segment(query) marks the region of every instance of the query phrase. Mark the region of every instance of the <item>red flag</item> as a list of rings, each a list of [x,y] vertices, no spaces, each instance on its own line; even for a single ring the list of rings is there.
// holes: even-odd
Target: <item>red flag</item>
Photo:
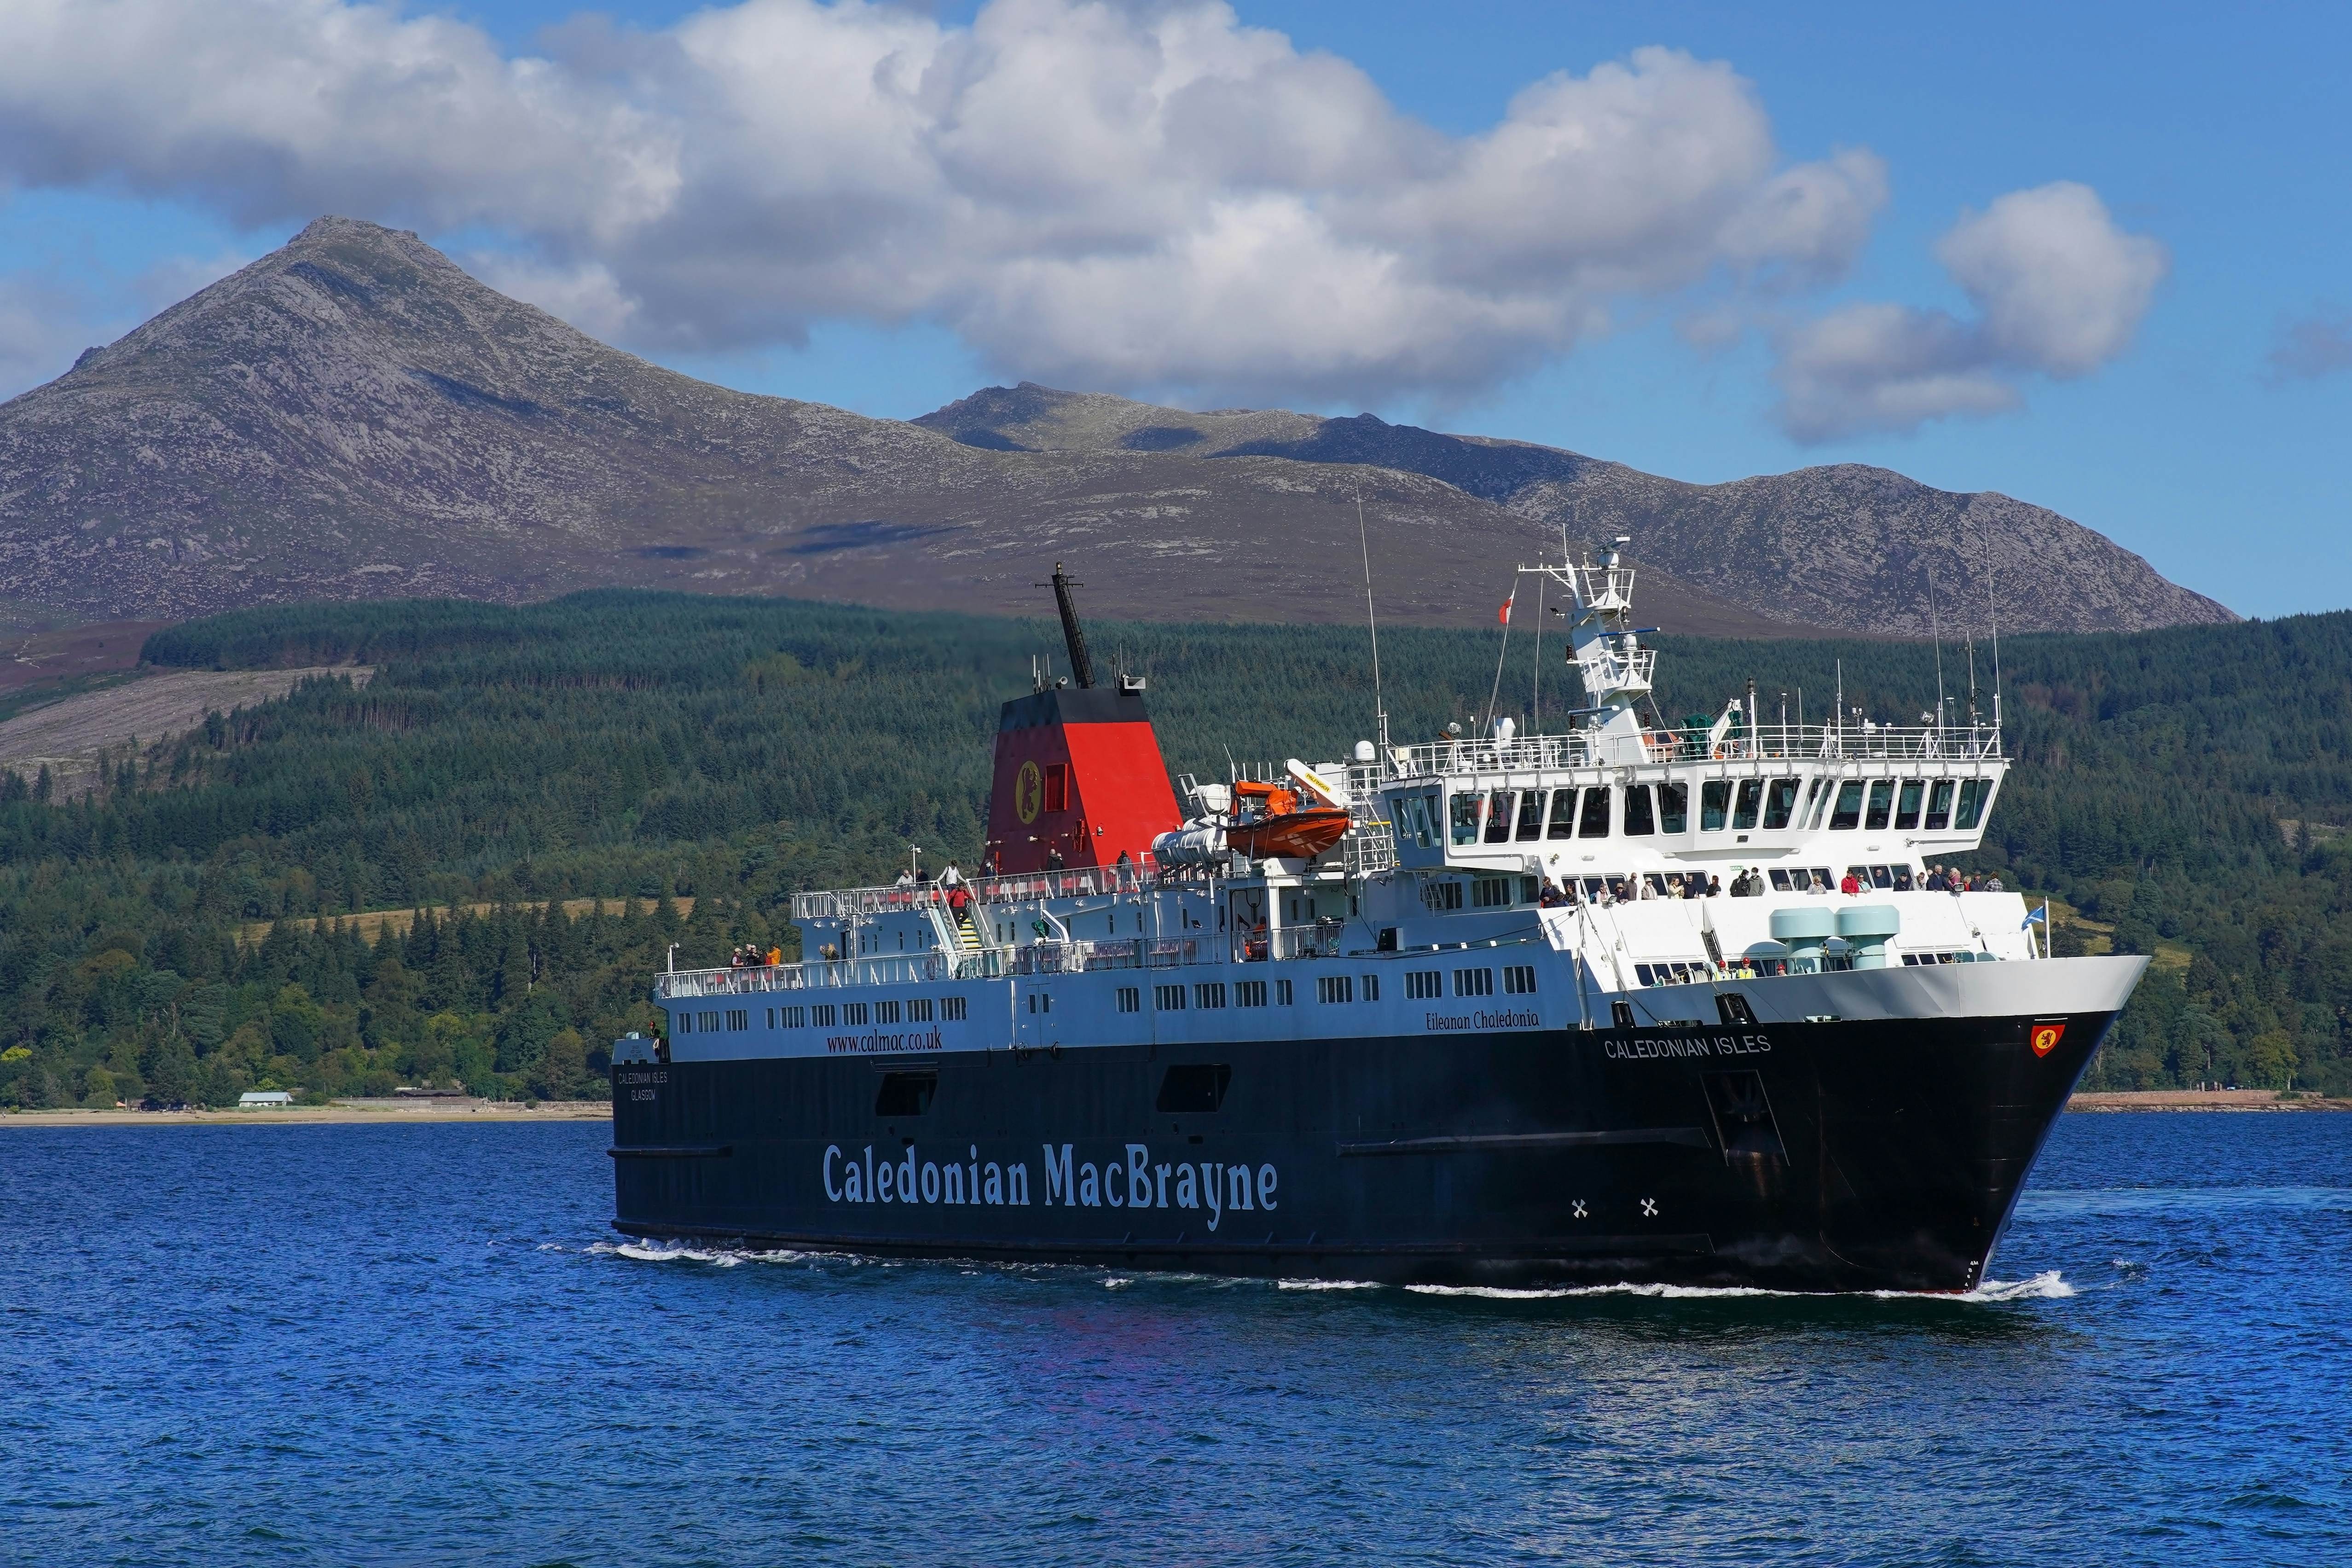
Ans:
[[[1516,597],[1516,588],[1512,594],[1498,610],[1498,623],[1507,625],[1510,620]]]

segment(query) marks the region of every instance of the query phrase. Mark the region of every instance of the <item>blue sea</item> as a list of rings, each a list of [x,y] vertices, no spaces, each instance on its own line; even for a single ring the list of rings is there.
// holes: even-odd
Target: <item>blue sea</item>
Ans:
[[[1544,1295],[1294,1287],[1084,1270],[899,1263],[614,1245],[603,1124],[1,1129],[0,1561],[14,1563],[914,1564],[1278,1563],[2346,1563],[2352,1546],[2352,1115],[2179,1113],[2067,1116],[2037,1169],[1989,1288],[1973,1300],[1822,1299],[1623,1291]]]

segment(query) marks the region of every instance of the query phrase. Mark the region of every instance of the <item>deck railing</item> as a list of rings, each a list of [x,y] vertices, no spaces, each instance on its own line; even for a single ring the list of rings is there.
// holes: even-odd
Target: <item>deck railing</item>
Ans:
[[[1961,727],[1769,724],[1712,742],[1703,729],[1646,731],[1638,740],[1576,734],[1519,736],[1507,741],[1472,737],[1398,747],[1385,775],[1378,764],[1353,764],[1348,770],[1350,789],[1367,793],[1395,779],[1482,773],[1517,773],[1617,765],[1684,761],[1827,760],[1888,759],[1964,762],[1992,760],[2003,757],[2000,733],[1988,726]]]
[[[1142,863],[966,878],[962,883],[973,903],[985,905],[1058,898],[1102,896],[1141,892],[1154,883],[1153,868],[1148,859]],[[947,889],[936,881],[900,885],[804,892],[793,894],[793,921],[841,920],[903,913],[946,902]]]

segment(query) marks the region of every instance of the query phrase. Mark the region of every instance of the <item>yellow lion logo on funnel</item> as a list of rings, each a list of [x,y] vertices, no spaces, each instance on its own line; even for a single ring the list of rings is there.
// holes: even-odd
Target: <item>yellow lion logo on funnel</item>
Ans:
[[[1023,764],[1016,777],[1014,790],[1014,803],[1016,813],[1024,825],[1034,823],[1042,806],[1042,774],[1038,764],[1033,760]]]

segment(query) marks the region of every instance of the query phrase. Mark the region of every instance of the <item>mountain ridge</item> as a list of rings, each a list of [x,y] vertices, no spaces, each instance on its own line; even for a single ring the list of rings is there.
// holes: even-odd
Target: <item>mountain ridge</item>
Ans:
[[[0,408],[0,597],[97,618],[171,618],[287,600],[449,595],[514,601],[604,583],[803,596],[898,607],[1036,612],[1035,580],[1058,558],[1092,575],[1089,607],[1158,620],[1354,622],[1362,614],[1358,503],[1386,618],[1431,624],[1490,623],[1514,566],[1559,543],[1561,517],[1581,516],[1580,533],[1635,532],[1644,620],[1672,630],[1764,637],[1844,630],[1906,633],[1916,598],[1884,549],[1826,551],[1827,569],[1790,571],[1801,593],[1769,592],[1691,543],[1710,527],[1742,529],[1759,559],[1873,486],[1836,480],[1828,497],[1688,486],[1558,449],[1277,411],[1184,411],[1032,386],[986,390],[910,423],[717,387],[633,357],[483,285],[412,234],[331,216]],[[2105,629],[2230,616],[2079,525],[2025,507],[2040,548],[2081,578],[2072,614]],[[1906,491],[1882,497],[1874,527],[1890,536],[1935,509]],[[2003,629],[2066,624],[2030,593],[2012,621],[2004,586]]]

